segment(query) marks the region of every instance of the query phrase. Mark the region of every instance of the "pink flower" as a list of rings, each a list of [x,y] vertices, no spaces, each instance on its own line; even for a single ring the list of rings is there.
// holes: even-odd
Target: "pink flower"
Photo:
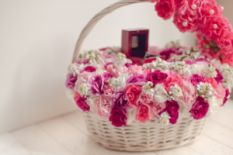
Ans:
[[[217,42],[218,46],[222,49],[221,52],[223,54],[224,54],[229,51],[232,52],[233,48],[233,32],[226,30],[224,30],[221,34],[220,38],[217,40]]]
[[[156,70],[156,71],[148,73],[147,78],[148,81],[150,81],[155,85],[159,83],[161,83],[165,81],[167,79],[168,75],[167,74],[160,71],[161,70]]]
[[[98,76],[94,77],[94,78],[91,83],[91,89],[93,94],[103,94],[104,90],[103,89],[104,85],[104,81],[102,77],[101,76]]]
[[[176,13],[174,17],[174,21],[173,21],[174,23],[178,28],[181,32],[192,31],[193,31],[197,30],[198,26],[198,20],[196,12],[192,10],[186,6],[185,5],[179,9]]]
[[[118,107],[114,107],[113,109],[112,107],[111,113],[109,119],[111,121],[112,125],[116,126],[114,127],[119,127],[126,126],[127,118],[127,114],[125,109],[122,109]]]
[[[86,112],[90,111],[90,107],[86,102],[86,98],[80,96],[80,94],[76,92],[74,98],[75,101],[78,107],[85,112]]]
[[[173,17],[173,15],[175,11],[175,5],[174,0],[158,0],[155,6],[155,10],[157,11],[158,15],[159,16],[165,19],[169,19],[172,15]]]
[[[142,91],[142,90],[141,86],[137,85],[129,85],[126,89],[125,93],[126,97],[127,98],[129,103],[132,105],[136,105],[136,103]]]
[[[90,72],[95,72],[96,70],[97,69],[93,66],[86,66],[83,71]]]
[[[199,96],[196,100],[192,107],[192,109],[190,111],[192,117],[197,120],[200,119],[201,119],[206,116],[207,113],[209,108],[209,105],[207,101],[205,101],[205,99]]]
[[[73,89],[75,86],[75,84],[77,80],[77,74],[74,74],[70,73],[72,74],[68,74],[66,82],[66,87],[70,89]]]
[[[227,102],[230,96],[230,92],[229,89],[226,89],[225,94],[224,100],[223,101],[223,105],[222,103],[223,107]]]
[[[219,70],[217,68],[216,72],[217,70],[217,77],[216,75],[215,79],[217,82],[218,83],[222,83],[223,81],[223,76]]]
[[[204,82],[205,80],[205,78],[204,77],[197,74],[193,74],[195,75],[192,75],[191,79],[191,83],[195,86],[197,86],[200,82]]]
[[[179,104],[174,100],[170,100],[165,102],[166,106],[165,110],[162,112],[167,112],[170,117],[169,121],[170,121],[171,124],[176,124],[177,120],[179,116]]]
[[[177,10],[184,5],[185,5],[186,1],[187,0],[174,0],[176,8],[176,10]]]
[[[144,104],[139,104],[137,110],[136,119],[140,121],[140,122],[144,122],[148,121],[150,116],[149,113],[150,109],[149,111],[149,106],[148,106]]]
[[[102,95],[99,96],[99,97],[95,99],[95,104],[97,107],[98,114],[101,116],[109,116],[109,111],[110,113],[111,109],[112,98],[108,96]]]
[[[209,17],[206,17],[202,24],[203,24],[203,26],[201,30],[202,33],[208,38],[216,42],[220,38],[222,33],[224,32],[222,31],[231,31],[231,28],[228,20],[227,19],[220,16],[213,16]]]
[[[145,76],[140,74],[141,75],[135,75],[131,77],[127,80],[127,83],[139,83],[146,82]]]
[[[228,64],[233,67],[233,50],[230,54],[229,52],[224,54],[225,55],[221,55],[220,59],[222,63],[224,63]]]
[[[170,58],[173,54],[177,55],[181,55],[182,53],[178,50],[180,49],[174,48],[170,48],[166,49],[160,52],[160,58],[164,60],[169,60]]]
[[[113,123],[111,124],[117,127],[126,126],[127,120],[127,106],[128,104],[126,98],[125,100],[125,96],[123,92],[119,93],[115,101],[114,102],[110,115],[109,120]]]
[[[222,11],[221,9],[218,5],[217,6],[215,1],[211,2],[203,2],[203,0],[201,0],[201,3],[199,3],[199,7],[197,7],[198,12],[199,16],[200,21],[201,20],[205,20],[206,17],[211,16],[219,16]]]

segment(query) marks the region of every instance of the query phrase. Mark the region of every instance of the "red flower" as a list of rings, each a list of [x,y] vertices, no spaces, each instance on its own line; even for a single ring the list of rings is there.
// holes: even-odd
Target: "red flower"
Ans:
[[[143,104],[139,104],[138,109],[137,107],[137,112],[136,117],[137,115],[137,120],[139,120],[141,122],[145,122],[149,120],[149,107],[147,105]]]
[[[223,50],[221,51],[223,55],[227,50],[228,53],[228,51],[232,52],[233,48],[233,33],[231,31],[225,30],[221,33],[221,36],[220,37],[217,41],[218,46]]]
[[[82,97],[81,97],[79,93],[75,93],[74,99],[78,107],[85,112],[91,111],[90,110],[90,106],[86,103],[86,98]]]
[[[155,85],[159,83],[161,83],[165,81],[167,79],[168,75],[167,74],[162,72],[158,70],[156,70],[156,71],[148,73],[147,78],[148,81],[150,81]]]
[[[185,4],[186,0],[174,0],[176,8],[177,11],[181,6],[183,6]]]
[[[66,82],[66,87],[72,89],[73,89],[77,80],[77,75],[75,74],[68,74]]]
[[[227,19],[220,16],[213,16],[209,17],[206,17],[204,21],[203,22],[203,26],[201,30],[204,35],[209,39],[213,40],[213,41],[217,42],[219,38],[220,38],[222,33],[225,31],[231,31],[231,28],[228,20]]]
[[[122,109],[118,107],[113,107],[115,108],[112,108],[109,120],[113,123],[111,124],[117,127],[127,126],[126,125],[127,119],[126,110],[124,109]]]
[[[149,63],[150,63],[156,60],[156,58],[154,57],[150,57],[152,58],[147,58],[144,60],[144,64]]]
[[[196,100],[192,107],[192,109],[190,111],[192,117],[197,120],[200,119],[201,119],[206,116],[207,113],[209,108],[209,105],[207,101],[205,101],[205,99],[199,96]]]
[[[89,66],[85,67],[83,71],[90,72],[95,72],[96,70],[97,69],[93,66]]]
[[[205,78],[204,77],[197,74],[194,74],[191,79],[191,83],[195,86],[197,86],[200,82],[204,82],[205,80]]]
[[[200,20],[204,20],[205,17],[212,16],[216,16],[220,15],[221,11],[222,12],[221,8],[217,5],[216,4],[215,0],[214,2],[203,2],[203,0],[201,0],[200,6],[197,7],[197,9],[199,17]]]
[[[184,6],[180,8],[176,13],[174,17],[174,23],[178,28],[181,32],[192,31],[196,31],[198,28],[198,20],[196,12],[192,10],[186,6]]]
[[[158,0],[155,6],[155,10],[157,11],[158,15],[159,16],[165,19],[168,19],[174,14],[175,10],[175,5],[174,0]]]
[[[179,104],[174,100],[168,100],[170,101],[166,101],[165,105],[166,104],[165,112],[166,111],[170,117],[169,121],[170,121],[171,124],[175,124],[176,123],[179,116]]]
[[[110,115],[109,120],[113,123],[111,124],[117,127],[126,126],[127,122],[127,109],[126,111],[127,105],[127,99],[126,101],[124,93],[120,93],[114,102]]]
[[[141,86],[135,85],[129,85],[126,89],[126,90],[125,94],[128,100],[131,105],[136,105],[136,102],[139,97],[140,93],[141,95],[142,90]]]

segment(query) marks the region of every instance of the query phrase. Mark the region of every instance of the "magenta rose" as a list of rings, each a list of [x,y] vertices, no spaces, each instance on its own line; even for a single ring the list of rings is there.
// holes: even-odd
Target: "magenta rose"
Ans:
[[[127,122],[127,100],[126,100],[124,95],[123,93],[119,93],[118,97],[117,98],[114,102],[110,115],[109,119],[114,126],[119,127],[126,126]]]
[[[197,74],[193,74],[191,78],[191,83],[195,86],[197,86],[200,82],[204,82],[205,80],[206,79],[202,76]]]
[[[76,104],[79,108],[85,112],[86,112],[90,111],[90,107],[86,102],[86,98],[85,98],[79,95],[81,94],[77,93],[76,93],[74,97],[75,103],[76,101]]]
[[[72,89],[73,89],[77,80],[77,76],[78,75],[74,74],[70,73],[72,74],[68,74],[66,82],[66,87]]]
[[[141,86],[137,85],[129,85],[126,89],[125,93],[126,97],[127,98],[129,103],[132,105],[136,105],[136,102],[139,97],[140,93],[141,95],[142,90]]]
[[[102,94],[105,92],[103,91],[104,85],[104,81],[102,77],[101,76],[98,76],[94,77],[94,78],[91,83],[91,89],[93,94]]]
[[[207,101],[206,102],[204,98],[199,96],[199,98],[198,96],[195,102],[192,106],[191,110],[190,111],[192,117],[197,120],[201,119],[206,116],[207,112],[208,112],[209,106],[208,102]]]
[[[171,124],[176,124],[177,121],[179,116],[179,104],[174,100],[170,100],[165,102],[166,106],[165,110],[163,111],[166,111],[170,117],[169,121],[170,121]]]
[[[147,78],[148,81],[150,81],[155,85],[159,83],[161,83],[165,81],[167,79],[168,75],[167,74],[160,71],[161,70],[156,70],[156,71],[148,73]]]
[[[155,6],[155,10],[157,11],[158,16],[159,16],[165,19],[168,19],[174,14],[175,10],[175,5],[174,0],[158,0]]]
[[[112,125],[116,126],[114,127],[119,127],[126,126],[127,119],[127,115],[126,110],[122,109],[118,107],[114,107],[111,111],[110,117],[109,120],[111,121]]]

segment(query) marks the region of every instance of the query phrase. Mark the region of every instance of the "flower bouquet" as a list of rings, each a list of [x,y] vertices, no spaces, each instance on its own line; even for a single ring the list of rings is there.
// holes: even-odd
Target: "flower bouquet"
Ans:
[[[231,79],[233,76],[233,35],[232,28],[227,19],[222,16],[222,7],[217,4],[214,0],[162,0],[152,1],[159,16],[166,20],[173,17],[174,23],[180,31],[184,32],[188,31],[197,34],[198,46],[189,48],[173,44],[168,47],[159,50],[156,55],[148,54],[142,61],[138,62],[134,61],[121,52],[121,48],[111,47],[79,53],[80,46],[88,33],[98,20],[108,13],[120,7],[131,4],[143,2],[150,2],[150,0],[125,0],[116,3],[103,10],[92,19],[81,34],[76,46],[72,64],[70,64],[66,85],[73,100],[81,110],[85,112],[85,116],[88,128],[92,136],[97,142],[110,149],[130,151],[146,151],[172,148],[191,143],[200,132],[204,124],[206,117],[216,110],[225,105],[229,97],[232,86]]]

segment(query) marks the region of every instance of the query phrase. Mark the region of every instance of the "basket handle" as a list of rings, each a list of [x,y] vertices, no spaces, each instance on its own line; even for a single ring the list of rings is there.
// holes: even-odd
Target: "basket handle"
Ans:
[[[115,10],[122,7],[133,4],[147,2],[151,2],[151,0],[122,0],[120,1],[115,3],[107,7],[95,15],[87,24],[81,32],[79,38],[76,43],[75,48],[73,55],[72,62],[74,62],[78,56],[81,48],[82,44],[88,35],[95,26],[102,18],[111,13]]]

